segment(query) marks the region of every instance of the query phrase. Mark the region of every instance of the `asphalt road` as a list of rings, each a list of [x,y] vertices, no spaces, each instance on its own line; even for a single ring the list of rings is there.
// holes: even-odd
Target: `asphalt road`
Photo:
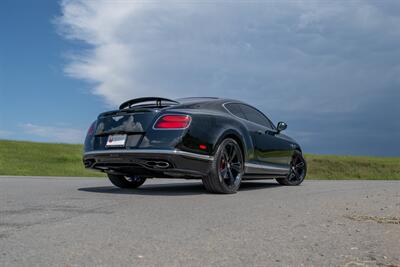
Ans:
[[[400,181],[307,181],[298,187],[286,187],[278,185],[272,181],[245,183],[236,195],[212,195],[205,192],[200,182],[180,180],[150,180],[139,190],[123,190],[113,187],[106,179],[84,178],[0,177],[0,266],[252,266],[397,266],[400,262]]]

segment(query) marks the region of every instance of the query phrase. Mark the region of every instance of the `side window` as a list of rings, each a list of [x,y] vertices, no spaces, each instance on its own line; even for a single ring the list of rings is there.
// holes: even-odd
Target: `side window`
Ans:
[[[234,115],[243,119],[247,119],[246,118],[241,109],[238,103],[229,103],[224,106]]]
[[[276,129],[275,128],[272,124],[266,117],[266,116],[254,108],[251,107],[247,105],[240,104],[240,107],[246,117],[246,119],[250,121],[267,127],[272,129]]]

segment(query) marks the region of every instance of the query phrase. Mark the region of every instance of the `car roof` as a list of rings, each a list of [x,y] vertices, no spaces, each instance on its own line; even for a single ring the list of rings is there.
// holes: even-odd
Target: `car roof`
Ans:
[[[206,102],[213,102],[217,100],[219,100],[222,98],[214,97],[187,97],[183,98],[179,98],[174,100],[180,103],[189,103]]]
[[[183,98],[173,99],[176,101],[180,103],[181,104],[187,104],[206,103],[216,103],[235,102],[242,103],[242,101],[240,101],[232,99],[215,97],[185,97],[187,98]]]
[[[175,107],[194,108],[194,109],[203,108],[223,110],[226,110],[221,106],[225,103],[229,102],[242,103],[241,101],[231,99],[214,97],[189,97],[185,98],[181,98],[175,99],[173,100],[179,102]]]

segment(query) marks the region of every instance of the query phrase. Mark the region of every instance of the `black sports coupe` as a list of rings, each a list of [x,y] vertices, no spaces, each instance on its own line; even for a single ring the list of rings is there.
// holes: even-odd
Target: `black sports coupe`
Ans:
[[[264,179],[275,178],[281,185],[300,185],[306,176],[307,166],[298,143],[281,132],[287,128],[286,122],[279,122],[276,127],[261,111],[240,101],[209,97],[184,98],[175,100],[157,97],[145,97],[130,100],[121,104],[118,110],[101,113],[88,130],[85,142],[83,160],[85,167],[105,172],[114,185],[123,188],[136,188],[143,184],[147,178],[171,178],[202,179],[204,186],[209,192],[220,193],[236,193],[242,180]]]

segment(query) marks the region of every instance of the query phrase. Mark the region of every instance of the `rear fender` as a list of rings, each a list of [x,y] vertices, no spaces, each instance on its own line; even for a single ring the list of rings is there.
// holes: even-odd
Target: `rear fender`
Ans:
[[[228,137],[234,138],[238,142],[242,149],[245,160],[253,158],[254,150],[253,144],[247,129],[243,123],[224,115],[216,114],[191,114],[192,118],[192,122],[188,130],[183,137],[181,142],[178,147],[180,149],[196,153],[211,155],[215,154],[221,142]]]
[[[249,135],[245,133],[243,133],[239,130],[235,129],[228,129],[221,134],[214,146],[213,151],[213,156],[215,154],[219,146],[225,138],[230,138],[234,139],[238,143],[241,148],[244,158],[245,162],[246,161],[254,157],[254,149],[252,141],[249,137]]]

